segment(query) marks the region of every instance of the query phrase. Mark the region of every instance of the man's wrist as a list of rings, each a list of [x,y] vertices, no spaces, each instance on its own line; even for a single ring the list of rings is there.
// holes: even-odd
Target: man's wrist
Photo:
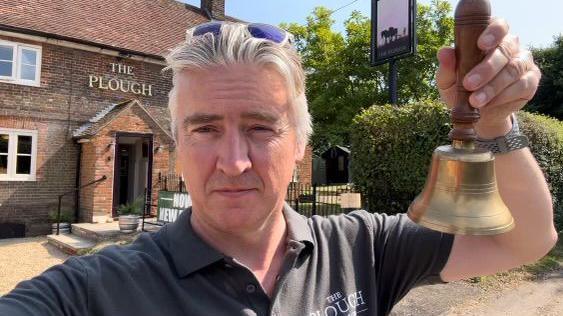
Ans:
[[[492,124],[488,124],[486,125],[478,122],[475,127],[476,133],[479,139],[489,140],[504,136],[508,134],[512,129],[512,122],[511,115],[506,118],[505,120],[498,123]]]

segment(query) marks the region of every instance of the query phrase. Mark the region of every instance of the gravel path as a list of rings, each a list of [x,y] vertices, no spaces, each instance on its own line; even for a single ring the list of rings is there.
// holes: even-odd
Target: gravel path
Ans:
[[[0,240],[0,296],[5,294],[14,288],[20,281],[32,278],[52,266],[63,262],[68,256],[53,246],[48,244],[46,237],[34,237],[28,238],[6,239]]]

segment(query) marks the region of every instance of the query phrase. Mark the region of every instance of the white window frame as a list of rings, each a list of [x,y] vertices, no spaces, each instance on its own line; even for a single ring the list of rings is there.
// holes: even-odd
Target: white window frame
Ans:
[[[9,134],[8,151],[8,165],[7,174],[0,174],[0,181],[36,181],[37,140],[38,132],[34,130],[10,129],[4,128],[0,128],[0,134]],[[32,136],[31,155],[31,159],[30,174],[16,174],[17,146],[17,142],[18,136]]]
[[[0,45],[7,46],[12,46],[14,50],[14,56],[12,72],[12,77],[0,76],[0,82],[10,83],[30,86],[34,86],[39,87],[40,85],[41,70],[42,50],[41,46],[27,44],[23,44],[19,43],[2,40],[0,40]],[[21,78],[22,54],[23,49],[36,51],[36,59],[35,80],[27,80]]]

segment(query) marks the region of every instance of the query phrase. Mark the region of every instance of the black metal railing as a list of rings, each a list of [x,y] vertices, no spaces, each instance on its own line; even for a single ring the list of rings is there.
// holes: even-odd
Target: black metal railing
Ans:
[[[73,189],[58,196],[58,200],[57,217],[56,222],[57,226],[56,231],[56,235],[59,235],[61,210],[62,200],[62,198],[66,195],[78,191],[83,188],[94,184],[105,180],[107,179],[106,175],[103,175],[102,177],[96,180],[90,182],[84,185],[74,188]]]
[[[153,188],[157,192],[161,190],[165,191],[186,192],[185,182],[182,176],[177,174],[172,173],[164,175],[160,173],[158,175],[158,180]]]
[[[329,215],[338,214],[349,211],[348,209],[342,209],[340,202],[341,202],[341,193],[358,193],[349,185],[324,185],[296,183],[292,182],[289,186],[287,191],[286,200],[287,203],[298,212],[308,217],[315,215],[327,216]]]
[[[163,174],[159,172],[157,181],[153,186],[153,192],[157,192],[157,196],[159,191],[187,192],[186,187],[185,181],[182,176],[174,173],[167,174],[163,175]],[[163,226],[164,224],[157,221],[147,221],[145,220],[153,217],[151,211],[152,207],[158,207],[158,204],[152,204],[152,196],[148,195],[145,188],[145,205],[142,218],[141,227],[141,231],[145,231],[145,224],[156,226]]]

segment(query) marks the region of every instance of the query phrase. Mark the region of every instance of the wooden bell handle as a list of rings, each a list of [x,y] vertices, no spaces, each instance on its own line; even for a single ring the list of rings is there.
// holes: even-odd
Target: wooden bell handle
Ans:
[[[463,87],[463,79],[470,70],[483,60],[485,56],[485,52],[478,48],[477,43],[479,37],[489,24],[491,16],[490,0],[460,0],[456,8],[455,15],[455,47],[457,79],[456,83],[457,87],[457,95],[455,105],[451,114],[451,120],[454,126],[449,135],[451,141],[474,141],[477,137],[474,126],[480,117],[479,110],[472,107],[469,103],[469,97],[471,93]]]

